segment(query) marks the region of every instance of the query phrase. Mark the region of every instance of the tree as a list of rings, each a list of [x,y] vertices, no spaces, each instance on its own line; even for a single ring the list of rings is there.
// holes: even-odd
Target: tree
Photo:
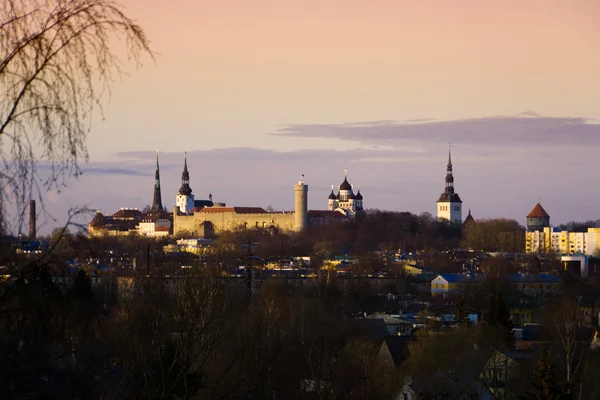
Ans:
[[[89,132],[94,111],[102,108],[102,102],[110,92],[110,84],[116,75],[120,75],[122,62],[114,43],[125,43],[125,54],[139,65],[143,53],[152,56],[148,41],[141,27],[124,14],[121,6],[113,0],[3,0],[0,6],[0,109],[0,154],[3,165],[0,175],[0,228],[7,229],[9,209],[16,207],[16,222],[21,227],[28,199],[38,196],[43,207],[42,190],[60,190],[68,178],[81,175],[80,162],[88,160],[86,137]],[[40,162],[47,163],[43,170],[37,168]]]
[[[538,366],[535,373],[535,378],[531,383],[534,391],[526,393],[524,396],[520,397],[525,400],[537,400],[541,399],[546,400],[566,400],[572,398],[566,385],[562,384],[559,380],[557,375],[554,370],[554,366],[549,360],[548,350],[544,349],[538,362]]]
[[[502,294],[499,292],[489,295],[489,304],[487,312],[484,313],[483,324],[484,341],[493,346],[514,347],[515,339],[512,329],[512,324],[510,312],[504,301]]]
[[[457,324],[461,326],[469,326],[470,324],[469,314],[466,303],[462,294],[458,299],[456,304],[455,313],[455,319]]]

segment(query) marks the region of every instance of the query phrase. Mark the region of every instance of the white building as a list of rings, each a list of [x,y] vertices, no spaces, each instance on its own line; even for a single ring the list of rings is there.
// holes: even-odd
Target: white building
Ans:
[[[453,170],[450,150],[449,153],[447,168],[447,172],[445,180],[445,190],[441,195],[437,202],[437,217],[440,219],[445,219],[455,223],[462,223],[462,201],[457,193],[455,193],[454,184]]]
[[[345,171],[345,177],[343,182],[338,188],[338,194],[334,194],[334,185],[332,185],[332,191],[328,198],[328,211],[338,211],[349,217],[353,217],[359,212],[363,210],[363,197],[359,189],[355,196],[353,190],[353,186],[348,183],[347,176],[347,171]]]

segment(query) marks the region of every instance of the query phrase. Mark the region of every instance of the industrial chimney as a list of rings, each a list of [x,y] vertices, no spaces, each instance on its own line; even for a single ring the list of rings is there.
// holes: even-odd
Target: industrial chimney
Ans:
[[[33,240],[34,239],[36,239],[36,204],[35,200],[30,200],[29,206],[30,212],[30,219],[29,234],[29,238]]]

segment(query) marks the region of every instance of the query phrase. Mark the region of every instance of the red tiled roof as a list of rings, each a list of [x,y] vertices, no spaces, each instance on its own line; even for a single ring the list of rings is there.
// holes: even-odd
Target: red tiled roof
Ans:
[[[537,203],[527,216],[527,218],[550,218],[549,214],[548,214],[540,204],[541,203]]]
[[[258,214],[267,213],[263,208],[259,207],[205,207],[198,212],[205,213],[218,213],[216,212],[229,213],[234,212],[238,214]]]
[[[155,227],[155,231],[159,232],[163,232],[167,231],[166,232],[170,231],[170,227],[166,226],[157,226],[159,227]]]

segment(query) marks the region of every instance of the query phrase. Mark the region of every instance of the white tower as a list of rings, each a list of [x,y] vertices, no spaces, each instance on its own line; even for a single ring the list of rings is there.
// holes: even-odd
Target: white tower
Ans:
[[[194,195],[192,194],[192,190],[189,185],[189,173],[187,167],[187,154],[184,159],[184,168],[182,174],[182,185],[176,198],[176,206],[179,207],[181,213],[187,214],[192,212],[194,205]]]
[[[450,148],[447,168],[447,172],[445,180],[445,191],[441,195],[437,203],[437,217],[441,219],[446,219],[454,223],[462,223],[462,201],[457,193],[455,193],[454,184],[453,169],[451,159],[451,150]]]
[[[295,218],[294,229],[296,232],[300,232],[304,230],[307,224],[307,195],[308,187],[303,181],[304,175],[302,175],[302,179],[298,183],[294,185],[295,203]]]

